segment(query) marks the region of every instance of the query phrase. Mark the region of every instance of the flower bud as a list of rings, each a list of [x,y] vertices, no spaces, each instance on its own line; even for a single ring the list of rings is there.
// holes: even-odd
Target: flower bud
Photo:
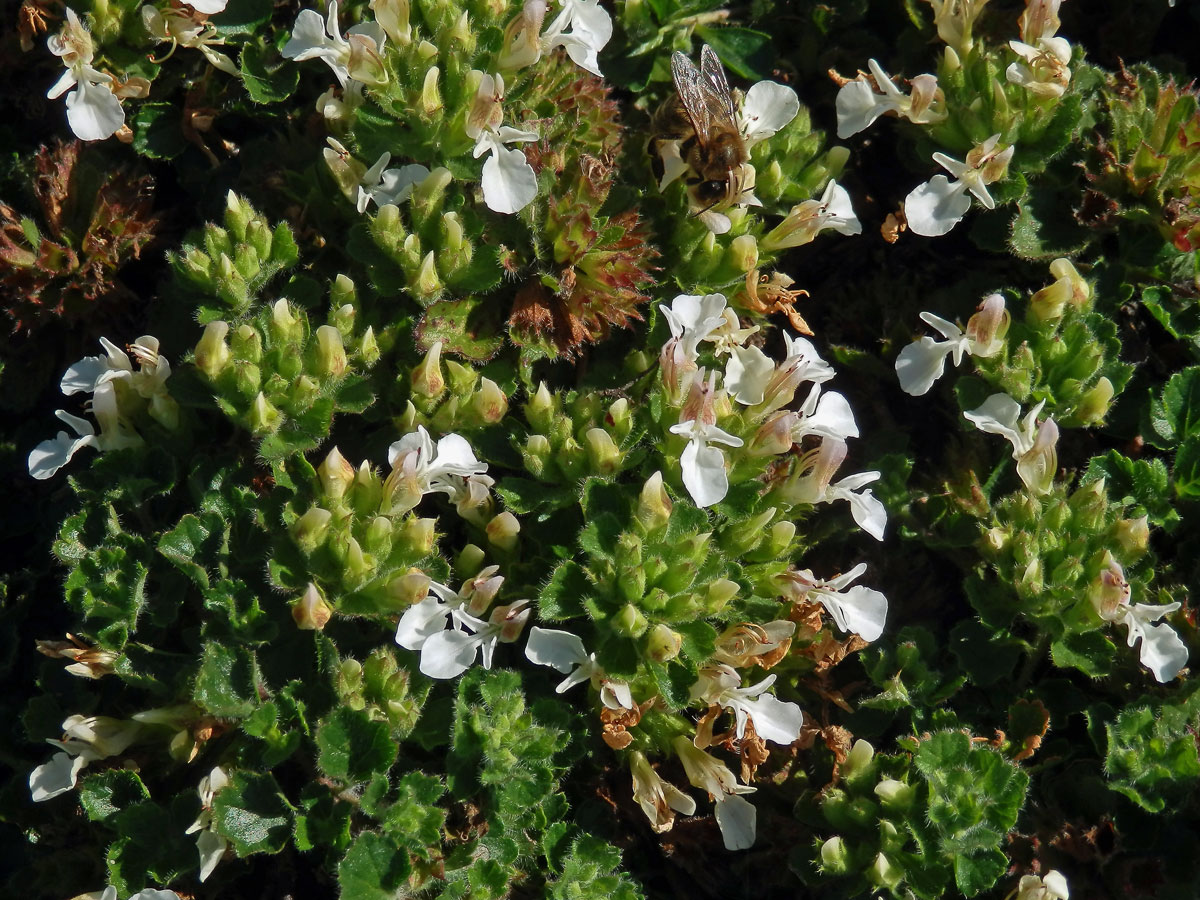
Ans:
[[[289,400],[293,409],[307,410],[313,404],[320,392],[320,386],[314,379],[307,375],[301,375],[295,380],[289,393]]]
[[[659,623],[650,630],[645,639],[644,652],[649,659],[659,663],[664,663],[674,658],[679,654],[682,644],[682,636],[664,624]]]
[[[526,443],[521,452],[526,469],[537,478],[543,478],[546,473],[546,467],[552,455],[552,448],[549,441],[543,434],[532,434],[527,437]]]
[[[516,550],[520,528],[519,522],[512,513],[506,511],[494,517],[488,524],[485,529],[490,543],[502,551],[511,552]]]
[[[429,576],[417,568],[410,568],[405,574],[393,577],[388,583],[387,590],[389,596],[402,608],[417,604],[428,596],[431,580]]]
[[[472,577],[478,573],[483,567],[486,555],[483,549],[471,542],[464,546],[455,559],[454,566],[455,572],[464,580]]]
[[[850,866],[850,858],[844,841],[841,836],[835,836],[823,842],[819,852],[823,872],[834,876],[848,874]]]
[[[233,366],[235,391],[245,398],[250,398],[258,394],[262,386],[261,371],[257,365],[244,361],[235,361]]]
[[[971,343],[971,355],[983,358],[994,356],[1003,348],[1011,317],[1006,309],[1003,295],[994,293],[983,299],[977,310],[968,321],[965,333]]]
[[[1057,470],[1057,453],[1056,448],[1059,436],[1059,429],[1052,418],[1048,418],[1038,428],[1033,447],[1019,458],[1017,465],[1017,471],[1025,485],[1036,494],[1046,494],[1051,490]]]
[[[271,258],[274,240],[273,233],[267,223],[259,218],[249,223],[245,240],[254,255],[255,267],[256,271],[261,269],[261,261],[265,261]]]
[[[384,516],[377,516],[371,521],[364,535],[364,543],[368,552],[377,558],[386,558],[390,552],[393,527],[391,519]]]
[[[765,552],[772,559],[780,557],[789,546],[796,535],[796,526],[794,522],[787,520],[775,523],[772,527],[769,534]]]
[[[316,362],[318,374],[336,378],[344,374],[347,367],[347,358],[341,333],[334,327],[330,325],[323,325],[316,328],[317,350]]]
[[[440,73],[439,67],[433,66],[427,70],[423,83],[420,98],[421,108],[427,117],[431,117],[437,112],[443,108],[443,102],[438,85],[438,80]]]
[[[327,535],[332,517],[330,512],[320,507],[314,506],[292,524],[289,531],[297,545],[306,555],[310,555],[324,543]]]
[[[593,472],[600,475],[611,475],[620,468],[621,460],[621,451],[611,436],[601,428],[593,427],[586,432],[585,438],[590,466]]]
[[[298,628],[302,630],[311,630],[322,631],[332,615],[332,611],[326,603],[317,587],[311,581],[303,594],[291,607],[292,616]]]
[[[396,535],[396,546],[404,552],[414,556],[420,557],[428,555],[433,549],[436,537],[435,530],[436,520],[431,518],[423,518],[409,517]]]
[[[633,417],[629,402],[626,398],[622,397],[613,402],[610,406],[605,417],[605,424],[609,426],[618,441],[623,441],[630,433],[634,424]]]
[[[649,625],[648,621],[641,611],[631,603],[627,603],[611,620],[612,627],[618,634],[631,638],[636,638],[644,634]]]
[[[874,885],[889,889],[895,888],[903,878],[904,870],[896,866],[881,852],[877,856],[867,873],[867,877]]]
[[[442,341],[436,341],[429,349],[422,361],[411,372],[412,391],[419,396],[434,400],[441,396],[445,389],[446,385],[441,366],[441,359]]]
[[[195,349],[194,356],[197,367],[210,379],[216,378],[229,362],[231,354],[229,346],[224,342],[229,330],[228,322],[218,320],[209,323]]]
[[[298,341],[303,337],[304,325],[292,312],[287,300],[282,298],[273,305],[270,325],[273,335],[277,341],[281,343]]]
[[[1076,407],[1073,418],[1081,426],[1092,426],[1102,423],[1109,410],[1115,392],[1114,387],[1108,378],[1102,376],[1080,399]]]
[[[729,601],[739,593],[739,587],[737,583],[727,579],[721,578],[710,582],[707,588],[704,603],[706,615],[714,616],[719,615]]]
[[[395,44],[402,46],[411,43],[410,8],[410,0],[370,0],[370,7],[375,14],[375,18],[386,34]]]
[[[854,742],[841,768],[842,778],[851,779],[863,772],[871,765],[875,752],[873,747],[867,740],[859,739]]]
[[[227,192],[224,220],[226,227],[239,242],[245,240],[249,224],[256,219],[256,212],[248,201],[231,190]]]
[[[1101,618],[1110,621],[1119,619],[1130,602],[1131,596],[1131,588],[1124,576],[1123,568],[1107,550],[1103,558],[1103,568],[1092,584],[1089,593],[1090,600]]]
[[[637,516],[639,522],[647,532],[652,532],[666,526],[669,520],[673,505],[665,488],[661,471],[656,471],[645,483],[639,497]]]
[[[335,445],[322,462],[317,471],[321,481],[324,494],[327,498],[334,499],[341,498],[355,481],[355,469],[340,453]]]
[[[1137,558],[1144,554],[1148,546],[1149,534],[1148,517],[1144,515],[1136,519],[1124,519],[1117,522],[1114,527],[1115,537],[1127,557]]]
[[[239,360],[257,363],[261,361],[263,352],[261,335],[255,328],[247,324],[242,324],[234,333],[231,338],[231,349],[234,356]]]
[[[797,413],[787,411],[775,415],[762,424],[751,439],[747,448],[748,455],[756,457],[780,455],[791,449],[793,443],[792,432],[798,421]]]
[[[418,57],[423,61],[427,61],[437,56],[438,52],[438,46],[427,40],[423,40],[418,44],[417,51]]]
[[[473,417],[483,424],[495,424],[502,420],[508,409],[508,401],[504,393],[496,383],[487,377],[482,377],[476,391],[471,395],[468,408]]]
[[[728,258],[735,269],[740,272],[748,272],[758,268],[759,253],[756,238],[750,234],[744,234],[735,238],[731,243],[728,250]]]
[[[543,381],[539,383],[538,388],[525,404],[524,409],[525,418],[534,429],[543,434],[548,434],[552,429],[554,419],[558,412],[558,404]]]
[[[1103,524],[1107,508],[1107,496],[1105,488],[1105,479],[1101,478],[1087,483],[1074,491],[1068,501],[1073,520],[1087,531],[1092,531]]]
[[[368,326],[361,336],[358,347],[357,354],[358,361],[365,367],[372,367],[381,355],[372,326]]]
[[[250,413],[250,429],[256,435],[261,436],[273,433],[282,425],[282,415],[278,409],[266,399],[265,395],[260,391],[255,398]]]
[[[875,794],[879,797],[885,810],[902,813],[908,812],[911,808],[915,799],[916,792],[913,787],[897,780],[888,778],[879,782],[874,789]]]

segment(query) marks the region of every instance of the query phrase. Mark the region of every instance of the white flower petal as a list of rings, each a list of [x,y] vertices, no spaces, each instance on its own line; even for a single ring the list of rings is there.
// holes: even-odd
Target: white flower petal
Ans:
[[[80,771],[87,765],[88,759],[83,756],[72,756],[64,752],[55,754],[50,761],[35,768],[30,774],[29,785],[33,802],[40,802],[50,799],[73,789],[76,785]]]
[[[1143,634],[1140,650],[1140,662],[1152,672],[1158,682],[1166,683],[1174,679],[1187,663],[1189,656],[1188,648],[1171,626],[1164,623],[1147,625]]]
[[[951,182],[944,175],[937,175],[915,189],[905,198],[904,208],[909,227],[914,233],[926,236],[938,236],[946,234],[959,222],[969,209],[971,201],[966,192],[966,185],[961,181]]]
[[[696,505],[702,508],[710,506],[722,500],[728,492],[728,480],[723,453],[717,448],[709,447],[698,441],[690,441],[683,451],[680,458],[682,479],[684,484]]]
[[[481,179],[485,204],[493,211],[504,214],[516,213],[533,201],[537,193],[537,176],[521,150],[496,147],[483,165]]]
[[[715,795],[716,803],[715,816],[722,835],[725,848],[731,851],[749,849],[756,841],[756,807],[742,796],[719,794]]]
[[[1019,426],[1020,404],[1007,394],[999,393],[989,396],[983,404],[974,410],[964,411],[964,417],[973,423],[982,431],[1003,436],[1013,445],[1013,458],[1018,458],[1032,448],[1032,441],[1027,439],[1022,433]]]
[[[94,85],[85,80],[78,83],[77,89],[68,94],[66,100],[68,121],[75,135],[82,140],[92,141],[107,139],[124,125],[125,117],[119,100],[106,85]]]
[[[845,188],[831,179],[824,191],[821,199],[822,213],[825,219],[821,229],[829,228],[847,236],[859,235],[862,231],[862,226],[855,213],[849,193]]]
[[[765,389],[775,371],[775,362],[756,346],[743,347],[735,345],[731,347],[730,357],[725,370],[725,387],[729,394],[739,403],[750,406],[763,402]]]
[[[455,630],[440,632],[428,638],[421,647],[420,671],[429,677],[437,679],[447,679],[456,677],[466,671],[476,659],[479,647],[483,640],[478,636]]]
[[[895,368],[902,390],[913,396],[921,396],[928,392],[936,380],[942,376],[945,366],[946,358],[954,347],[947,342],[938,342],[928,335],[920,339],[904,347],[896,359]]]
[[[326,56],[334,49],[325,30],[325,21],[319,13],[311,9],[303,9],[298,15],[290,38],[281,51],[282,57],[298,61],[305,61],[312,58]]]
[[[197,838],[197,848],[200,860],[200,870],[199,881],[204,882],[213,872],[225,853],[228,843],[226,839],[212,830],[207,829],[200,832]]]
[[[526,657],[536,665],[549,666],[565,674],[589,660],[582,641],[578,636],[562,630],[544,629],[534,625],[530,630],[526,646]]]
[[[228,0],[189,0],[189,5],[198,12],[208,15],[212,15],[222,12],[227,7]]]
[[[762,693],[755,699],[741,701],[741,705],[745,708],[753,721],[755,731],[761,739],[771,741],[782,746],[788,746],[798,739],[803,720],[803,714],[797,703],[781,701],[771,693]]]
[[[740,113],[741,128],[748,147],[771,137],[792,121],[799,112],[800,104],[795,91],[790,87],[770,81],[761,81],[752,86],[744,97]]]
[[[865,79],[856,79],[845,84],[839,89],[835,102],[838,123],[837,134],[840,139],[845,139],[870,127],[882,114],[896,107],[887,98],[875,92]]]
[[[838,392],[828,392],[821,395],[815,412],[801,420],[798,430],[803,434],[819,435],[840,440],[860,435],[853,412],[846,398]],[[814,391],[820,390],[815,386]]]
[[[882,633],[885,624],[888,607],[887,599],[881,592],[864,586],[854,586],[840,594],[818,592],[817,598],[830,614],[839,628],[844,632],[857,634],[868,642],[878,639]]]
[[[428,639],[445,629],[447,619],[451,611],[449,607],[439,602],[436,596],[429,596],[407,609],[402,616],[398,625],[395,640],[401,646],[410,650],[419,650]]]

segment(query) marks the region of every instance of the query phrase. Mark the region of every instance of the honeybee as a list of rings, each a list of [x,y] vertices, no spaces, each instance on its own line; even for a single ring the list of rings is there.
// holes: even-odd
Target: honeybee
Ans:
[[[666,100],[653,117],[653,126],[657,134],[651,148],[658,154],[662,142],[679,141],[679,156],[694,173],[687,179],[698,201],[710,208],[724,201],[732,201],[731,190],[739,194],[745,189],[735,175],[750,158],[737,122],[733,97],[722,65],[713,49],[705,44],[702,49],[699,70],[681,51],[674,52],[670,63],[677,95]]]

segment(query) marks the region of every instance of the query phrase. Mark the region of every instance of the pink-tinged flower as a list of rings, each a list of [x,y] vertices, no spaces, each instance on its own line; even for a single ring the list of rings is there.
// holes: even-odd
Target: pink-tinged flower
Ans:
[[[810,570],[790,570],[780,577],[781,587],[793,602],[806,600],[820,602],[842,632],[857,634],[868,642],[876,640],[882,635],[888,610],[888,601],[881,592],[861,585],[852,585],[867,569],[866,563],[860,563],[848,572],[827,580],[818,579]]]
[[[710,373],[706,383],[702,368],[692,380],[688,399],[681,414],[680,422],[670,428],[671,433],[687,437],[688,443],[680,457],[682,480],[694,502],[700,507],[711,506],[724,498],[728,490],[728,476],[723,452],[709,444],[716,443],[731,447],[742,447],[742,439],[723,430],[716,425],[716,414],[714,409],[716,372]]]
[[[649,820],[652,828],[657,834],[669,831],[673,826],[676,811],[685,815],[693,815],[696,808],[695,800],[661,778],[652,768],[642,753],[634,751],[629,759],[633,784],[633,797]]]
[[[386,34],[378,22],[367,22],[351,27],[343,38],[338,22],[338,0],[331,0],[324,20],[315,10],[305,9],[299,13],[291,37],[281,52],[284,57],[299,62],[311,59],[322,59],[331,68],[343,88],[352,80],[369,85],[381,85],[387,83],[389,77],[382,58]]]
[[[757,684],[742,688],[740,675],[731,666],[722,663],[701,668],[698,680],[691,689],[690,699],[730,710],[734,713],[736,737],[744,738],[747,722],[752,720],[755,733],[761,738],[787,747],[798,739],[804,715],[796,703],[781,701],[767,691],[776,680],[776,675],[770,675]]]
[[[1103,568],[1092,589],[1091,598],[1098,613],[1103,620],[1124,625],[1127,629],[1127,646],[1132,647],[1140,640],[1140,662],[1149,669],[1160,684],[1173,680],[1187,663],[1189,656],[1188,648],[1174,630],[1165,623],[1155,624],[1158,620],[1180,608],[1180,602],[1160,605],[1130,604],[1131,588],[1125,579],[1122,566],[1107,552]]]
[[[951,182],[943,175],[936,175],[930,181],[915,188],[905,199],[904,208],[910,230],[923,236],[938,236],[948,233],[965,215],[972,205],[968,193],[975,196],[983,206],[991,210],[996,205],[986,186],[1003,178],[1016,147],[1011,145],[1001,151],[997,150],[998,133],[969,151],[966,162],[960,162],[940,152],[933,153],[933,159],[958,180]]]
[[[753,846],[756,836],[756,808],[741,795],[754,792],[757,788],[739,784],[734,775],[725,765],[694,745],[687,737],[680,736],[673,739],[672,746],[682,763],[690,783],[694,786],[706,791],[715,802],[715,814],[726,850],[743,850]]]
[[[831,179],[828,183],[820,199],[810,199],[794,206],[785,219],[762,239],[761,244],[765,250],[778,250],[800,246],[811,242],[821,231],[829,229],[848,236],[861,234],[861,225],[853,209],[850,197],[846,190]]]
[[[562,693],[580,683],[589,682],[599,690],[603,705],[610,709],[634,709],[634,704],[628,683],[608,677],[596,660],[595,654],[587,653],[581,640],[578,636],[565,631],[541,628],[534,625],[530,630],[526,646],[526,657],[535,664],[551,667],[568,676],[556,687],[556,693]]]
[[[854,520],[865,532],[882,541],[887,518],[886,507],[865,487],[882,477],[879,471],[869,471],[848,476],[835,483],[831,480],[846,457],[847,449],[844,441],[825,437],[819,448],[802,456],[793,474],[781,488],[781,497],[792,504],[806,503],[811,504],[826,503],[843,500],[849,503]]]
[[[837,137],[844,139],[864,130],[883,114],[891,113],[919,124],[933,124],[944,120],[946,116],[943,106],[944,98],[934,75],[926,74],[915,76],[911,81],[911,95],[906,95],[898,89],[890,77],[874,59],[869,59],[870,76],[863,75],[842,85],[836,98],[836,107],[838,122]]]
[[[928,392],[936,380],[943,374],[947,357],[951,358],[957,367],[965,355],[985,358],[993,356],[1002,349],[1010,318],[1001,295],[997,293],[987,296],[969,321],[965,332],[956,325],[929,312],[920,312],[920,318],[941,333],[945,340],[940,342],[927,335],[902,349],[896,360],[895,367],[901,388],[911,396],[920,396]]]
[[[964,412],[964,416],[982,431],[1005,437],[1013,447],[1012,456],[1017,462],[1017,471],[1025,486],[1038,495],[1048,493],[1057,470],[1057,456],[1056,449],[1059,433],[1057,425],[1051,417],[1038,425],[1037,416],[1044,405],[1044,400],[1036,404],[1022,420],[1020,416],[1020,404],[1005,393],[992,394],[978,409]]]

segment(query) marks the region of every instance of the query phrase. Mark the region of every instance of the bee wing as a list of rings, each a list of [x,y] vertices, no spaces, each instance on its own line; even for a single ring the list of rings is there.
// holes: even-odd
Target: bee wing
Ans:
[[[714,131],[730,128],[736,131],[732,116],[732,102],[727,93],[724,97],[719,93],[716,82],[701,72],[683,53],[677,51],[672,54],[671,68],[679,98],[696,134],[697,140],[701,146],[707,146]],[[724,73],[720,71],[720,83],[725,84]],[[719,70],[720,64],[713,53],[713,58]]]
[[[736,119],[731,92],[723,67],[717,55],[709,45],[702,46],[700,71],[704,79],[711,85],[715,92],[714,100],[719,101],[721,108],[720,118],[727,126],[736,130]]]

